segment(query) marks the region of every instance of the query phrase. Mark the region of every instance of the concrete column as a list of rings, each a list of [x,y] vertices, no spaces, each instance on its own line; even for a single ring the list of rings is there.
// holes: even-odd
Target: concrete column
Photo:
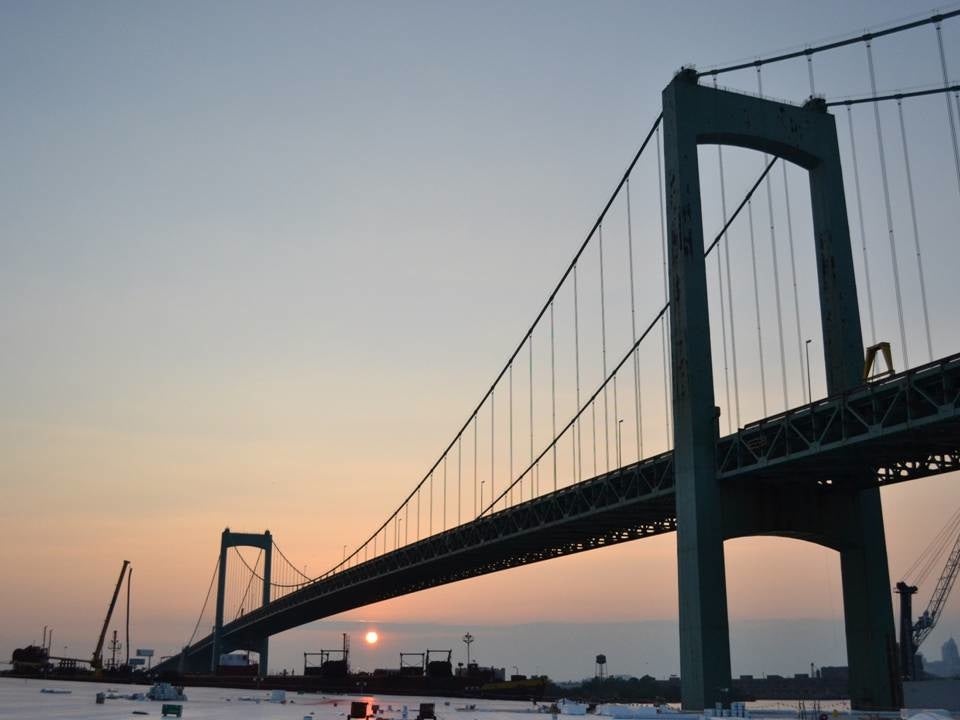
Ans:
[[[700,711],[722,698],[731,685],[729,639],[719,493],[715,475],[715,409],[697,151],[696,118],[681,97],[691,89],[691,78],[681,73],[663,91],[663,124],[671,322],[673,407],[678,559],[681,686],[683,709]]]
[[[267,605],[270,601],[271,573],[272,569],[272,536],[268,529],[264,535],[264,542],[263,546],[264,558],[264,579],[262,593],[262,605]],[[259,675],[261,678],[266,677],[268,672],[269,638],[265,636],[261,642],[259,652]]]
[[[898,709],[900,701],[900,681],[897,667],[891,591],[879,490],[872,488],[858,492],[852,500],[847,521],[852,543],[841,551],[841,565],[845,629],[849,671],[849,688],[852,708],[859,710]]]
[[[850,500],[846,521],[848,542],[840,549],[846,642],[849,667],[851,704],[855,710],[895,709],[899,706],[900,684],[897,668],[892,601],[881,502],[878,487],[858,491]],[[831,122],[832,132],[817,150],[819,162],[810,169],[810,186],[820,294],[822,335],[828,394],[837,394],[861,384],[864,351],[840,159],[835,127]]]
[[[218,576],[216,602],[215,620],[210,671],[216,673],[221,649],[221,637],[223,624],[225,592],[228,539],[231,531],[226,527],[222,533],[218,570]]]

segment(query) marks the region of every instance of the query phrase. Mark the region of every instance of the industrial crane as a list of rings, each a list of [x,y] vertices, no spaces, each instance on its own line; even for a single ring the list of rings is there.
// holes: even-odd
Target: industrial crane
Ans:
[[[91,662],[92,668],[98,672],[102,670],[103,666],[103,660],[102,653],[108,626],[115,608],[118,596],[130,563],[128,560],[124,560],[121,571],[107,611],[106,615]]]
[[[919,568],[918,582],[925,578],[953,537],[952,547],[927,607],[917,620],[913,622],[912,609],[912,596],[919,588],[904,581],[897,582],[896,591],[900,597],[900,660],[902,677],[907,680],[915,680],[920,675],[916,660],[916,655],[920,646],[933,630],[941,616],[948,597],[960,571],[960,511],[959,509],[908,571],[907,576]]]

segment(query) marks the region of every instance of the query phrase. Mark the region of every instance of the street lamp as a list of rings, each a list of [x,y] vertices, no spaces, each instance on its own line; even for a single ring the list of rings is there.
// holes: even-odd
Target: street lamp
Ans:
[[[812,340],[808,338],[805,342],[806,361],[808,400],[808,402],[812,402],[810,364],[809,347]]]
[[[468,672],[469,674],[470,660],[470,646],[474,640],[474,636],[468,632],[464,635],[462,639],[466,646],[467,652],[467,662]]]

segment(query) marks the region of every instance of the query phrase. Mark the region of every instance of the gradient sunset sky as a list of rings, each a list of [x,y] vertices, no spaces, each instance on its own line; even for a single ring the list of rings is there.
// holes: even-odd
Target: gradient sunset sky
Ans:
[[[413,487],[473,408],[566,266],[659,111],[661,90],[679,67],[748,58],[923,13],[932,7],[890,0],[761,2],[203,2],[7,2],[0,4],[0,152],[5,170],[0,178],[0,518],[6,537],[0,548],[0,659],[55,627],[54,649],[89,656],[122,560],[134,562],[134,644],[167,654],[188,640],[214,565],[221,530],[272,531],[283,551],[312,575],[327,570],[367,536]],[[301,651],[338,645],[341,631],[381,630],[379,648],[357,650],[359,667],[393,665],[398,651],[453,646],[462,660],[461,634],[473,631],[482,661],[567,678],[590,675],[594,653],[606,651],[616,673],[677,673],[675,538],[669,535],[504,572],[364,608],[276,638],[274,667],[299,668]],[[838,557],[824,548],[781,539],[751,538],[726,543],[734,673],[789,672],[844,662]],[[934,207],[924,221],[936,356],[960,351],[955,302],[957,196],[942,97],[912,115],[916,190]],[[896,581],[960,504],[956,474],[883,489],[891,581]],[[876,50],[882,90],[934,83],[940,78],[932,29],[916,39]],[[825,93],[865,94],[862,52],[816,68]],[[658,218],[634,207],[637,233],[650,232],[647,318],[660,292]],[[770,80],[769,94],[801,102],[809,91],[803,64]],[[923,650],[937,658],[941,641],[960,632],[960,592]],[[731,197],[739,197],[760,160],[731,152]],[[896,340],[890,295],[877,290],[879,337]],[[952,76],[960,74],[960,19],[944,27]],[[704,166],[705,221],[717,219],[715,168]],[[814,307],[811,244],[801,259],[803,307]],[[746,356],[743,394],[756,404],[757,386]],[[894,194],[899,223],[908,222],[903,192]],[[860,150],[867,168],[875,163],[866,133]],[[805,337],[816,337],[816,312],[805,316]],[[746,75],[729,83],[752,92],[756,80]],[[916,313],[916,290],[907,280],[908,310]],[[916,604],[925,604],[936,578],[921,588]],[[654,387],[661,382],[654,352],[649,369]],[[877,190],[876,174],[864,169],[866,190]],[[865,109],[857,118],[864,133],[873,131]],[[886,284],[879,261],[875,288]]]

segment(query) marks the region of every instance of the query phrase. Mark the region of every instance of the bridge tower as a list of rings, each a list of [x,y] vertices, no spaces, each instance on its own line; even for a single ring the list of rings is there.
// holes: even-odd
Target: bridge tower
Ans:
[[[224,622],[224,600],[226,581],[227,550],[231,547],[253,547],[260,548],[264,554],[262,597],[263,606],[270,602],[270,589],[273,541],[269,529],[262,534],[241,533],[231,532],[229,528],[225,528],[221,536],[214,630],[210,672],[216,672],[220,655],[225,649],[222,640],[222,630]],[[240,649],[258,651],[259,659],[259,673],[262,678],[266,675],[268,664],[268,637],[262,637],[251,644],[254,646]]]
[[[694,71],[683,69],[663,91],[664,154],[666,173],[676,494],[682,696],[684,708],[702,709],[721,699],[731,682],[723,540],[752,535],[781,535],[817,543],[840,552],[846,637],[852,707],[859,709],[896,709],[899,693],[889,575],[879,491],[870,476],[856,467],[817,466],[806,483],[754,485],[718,484],[715,471],[718,430],[713,381],[697,146],[703,144],[733,145],[771,154],[808,170],[818,273],[822,333],[828,394],[838,394],[862,383],[863,345],[835,120],[822,101],[812,99],[800,107],[699,85]],[[818,484],[817,479],[832,479],[832,484]]]

